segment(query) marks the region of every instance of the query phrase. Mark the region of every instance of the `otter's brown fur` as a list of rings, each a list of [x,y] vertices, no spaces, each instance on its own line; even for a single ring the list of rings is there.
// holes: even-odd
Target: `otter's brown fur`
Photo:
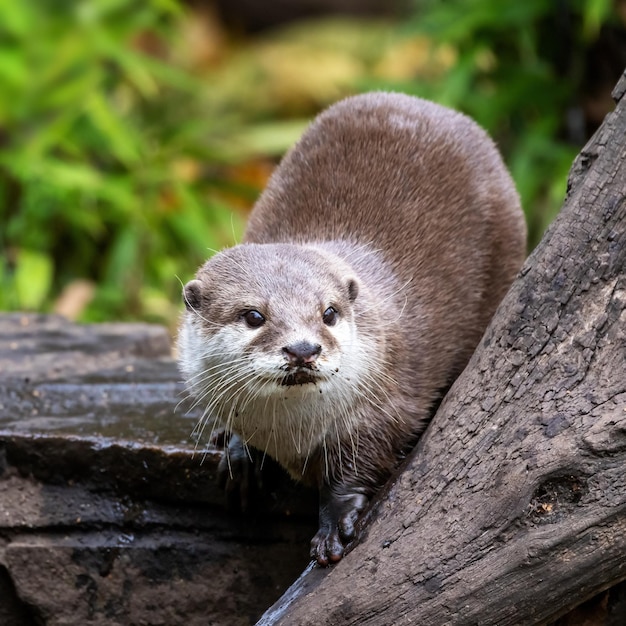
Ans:
[[[296,478],[317,484],[321,488],[320,530],[312,542],[312,555],[322,564],[341,558],[344,543],[353,536],[353,523],[367,501],[422,432],[440,395],[462,370],[524,259],[526,231],[517,193],[498,152],[486,133],[466,116],[432,103],[400,94],[372,93],[343,100],[322,112],[280,164],[250,216],[243,244],[221,253],[206,263],[185,289],[187,311],[180,335],[181,366],[193,392],[205,398],[210,412],[252,446],[260,447],[283,464]],[[271,367],[283,371],[272,383],[266,380]],[[254,368],[263,369],[263,384],[254,382]],[[230,369],[232,375],[219,378],[210,373]]]

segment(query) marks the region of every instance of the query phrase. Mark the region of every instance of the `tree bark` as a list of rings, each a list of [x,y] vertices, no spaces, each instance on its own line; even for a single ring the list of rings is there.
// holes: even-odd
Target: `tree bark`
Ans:
[[[626,577],[626,225],[626,73],[614,91],[617,106],[573,163],[564,208],[522,270],[491,323],[469,365],[451,389],[429,427],[400,474],[382,493],[367,514],[359,541],[345,559],[328,571],[310,567],[283,598],[265,614],[259,624],[451,625],[456,624],[506,625],[537,624],[551,621]]]

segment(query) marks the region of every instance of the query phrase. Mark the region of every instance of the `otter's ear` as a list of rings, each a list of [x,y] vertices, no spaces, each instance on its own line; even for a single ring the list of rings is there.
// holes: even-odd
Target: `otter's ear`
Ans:
[[[353,303],[355,300],[359,292],[359,285],[358,281],[354,278],[349,278],[346,284],[347,288],[348,296],[350,302]]]
[[[182,295],[187,311],[198,311],[201,307],[203,298],[202,293],[202,286],[199,280],[195,279],[190,281],[184,286]]]

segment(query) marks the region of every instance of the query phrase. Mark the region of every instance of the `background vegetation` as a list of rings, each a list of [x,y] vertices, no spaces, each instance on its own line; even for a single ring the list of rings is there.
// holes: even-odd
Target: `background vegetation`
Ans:
[[[330,18],[294,23],[247,37],[226,28],[209,3],[192,8],[173,0],[80,0],[71,3],[27,0],[0,4],[0,310],[56,310],[83,320],[138,318],[176,324],[180,286],[212,250],[234,243],[241,233],[246,214],[278,158],[320,108],[349,93],[380,88],[399,90],[427,97],[462,110],[476,118],[499,142],[521,193],[534,245],[562,202],[567,172],[582,143],[610,108],[610,90],[624,66],[624,3],[596,0],[502,2],[498,0],[421,0],[406,14],[393,18]]]

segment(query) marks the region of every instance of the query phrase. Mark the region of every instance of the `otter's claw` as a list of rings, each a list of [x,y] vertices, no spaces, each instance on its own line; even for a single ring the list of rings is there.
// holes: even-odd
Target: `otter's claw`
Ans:
[[[342,558],[344,551],[344,546],[339,536],[338,528],[328,531],[324,529],[320,529],[311,541],[311,547],[310,556],[317,561],[318,564],[325,567],[331,563],[335,563]]]

